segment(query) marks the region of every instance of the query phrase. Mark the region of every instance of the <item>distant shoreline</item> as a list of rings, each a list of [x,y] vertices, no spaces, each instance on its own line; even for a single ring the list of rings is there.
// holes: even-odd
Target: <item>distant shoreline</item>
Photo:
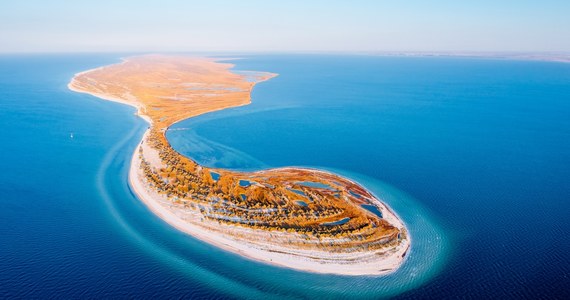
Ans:
[[[416,52],[401,52],[395,51],[393,52],[367,52],[365,55],[391,57],[431,57],[454,58],[485,59],[503,60],[522,61],[552,62],[563,63],[570,63],[570,53],[548,53],[498,52],[429,52],[431,51],[424,52],[420,51]]]

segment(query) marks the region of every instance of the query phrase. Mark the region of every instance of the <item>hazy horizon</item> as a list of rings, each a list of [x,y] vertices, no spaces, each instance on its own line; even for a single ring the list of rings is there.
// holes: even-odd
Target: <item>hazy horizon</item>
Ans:
[[[570,52],[570,2],[550,0],[538,2],[503,1],[499,3],[485,0],[474,3],[458,3],[451,1],[433,1],[429,4],[419,1],[409,1],[405,3],[380,3],[376,1],[360,1],[355,4],[338,1],[289,1],[285,3],[269,3],[261,1],[244,1],[237,3],[225,0],[210,1],[206,3],[191,1],[123,1],[119,4],[106,0],[94,2],[82,1],[68,2],[57,0],[46,3],[36,0],[5,3],[0,5],[0,53],[121,52],[293,52],[370,53],[405,52]]]

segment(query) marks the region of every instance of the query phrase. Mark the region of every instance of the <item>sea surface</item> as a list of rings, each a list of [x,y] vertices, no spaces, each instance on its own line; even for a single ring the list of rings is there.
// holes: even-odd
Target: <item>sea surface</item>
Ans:
[[[252,170],[284,166],[304,166],[322,168],[356,180],[387,202],[406,223],[412,237],[412,250],[399,271],[383,277],[357,277],[309,274],[260,264],[223,251],[177,231],[152,214],[132,193],[126,181],[131,155],[148,124],[134,115],[134,108],[69,91],[65,85],[76,72],[116,62],[128,54],[88,55],[0,55],[0,298],[200,298],[303,299],[452,298],[492,299],[551,298],[570,300],[570,64],[541,62],[480,59],[310,55],[256,55],[233,61],[236,71],[270,71],[280,75],[255,87],[251,105],[207,114],[175,124],[167,135],[175,149],[205,165],[243,170]]]

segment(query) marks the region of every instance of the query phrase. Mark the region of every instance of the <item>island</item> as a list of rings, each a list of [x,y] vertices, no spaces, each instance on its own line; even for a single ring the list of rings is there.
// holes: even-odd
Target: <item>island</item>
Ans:
[[[129,172],[129,184],[139,199],[155,214],[170,225],[200,240],[250,259],[273,265],[309,272],[345,275],[383,275],[394,271],[403,263],[410,248],[411,240],[404,223],[389,207],[361,185],[351,180],[329,172],[315,169],[290,167],[246,172],[206,167],[174,150],[165,135],[169,127],[179,121],[213,111],[250,104],[252,90],[257,83],[271,79],[278,74],[249,71],[232,71],[233,65],[222,59],[163,55],[146,55],[127,58],[120,63],[101,67],[76,74],[67,86],[72,90],[137,107],[137,114],[148,122],[149,126],[133,155]]]

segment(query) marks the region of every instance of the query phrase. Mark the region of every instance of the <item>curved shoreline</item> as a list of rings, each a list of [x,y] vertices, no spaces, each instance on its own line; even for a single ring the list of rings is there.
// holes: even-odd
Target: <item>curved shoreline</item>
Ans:
[[[147,138],[150,134],[153,124],[152,118],[142,114],[143,105],[134,101],[129,101],[103,93],[86,90],[76,85],[76,77],[94,70],[103,70],[106,66],[78,73],[67,86],[73,91],[90,94],[103,99],[133,106],[137,109],[137,114],[151,125],[144,134],[132,157],[129,172],[129,184],[136,195],[152,212],[171,226],[196,238],[210,244],[253,260],[273,265],[307,272],[342,275],[384,275],[395,271],[405,260],[411,244],[411,240],[405,225],[389,206],[373,196],[387,221],[401,229],[406,233],[406,237],[395,247],[388,249],[390,253],[374,251],[364,251],[353,253],[332,253],[327,251],[311,249],[297,249],[269,243],[256,243],[238,238],[239,235],[257,235],[264,239],[272,239],[276,236],[281,237],[288,235],[274,232],[265,233],[255,232],[251,229],[229,225],[224,228],[215,228],[209,223],[195,223],[200,219],[200,215],[180,211],[167,197],[154,191],[144,179],[141,164],[146,162],[150,154],[150,160],[156,159],[155,149],[148,145]],[[259,175],[274,172],[295,172],[302,171],[307,173],[325,175],[333,175],[356,186],[368,191],[356,182],[329,172],[314,169],[286,168],[261,170],[251,173]],[[199,113],[204,113],[240,105],[233,105]],[[248,105],[251,101],[250,97],[247,102],[241,105]],[[164,134],[172,124],[164,128]],[[227,232],[230,227],[232,235]],[[120,65],[129,60],[124,60]]]
[[[135,114],[140,117],[152,126],[153,123],[151,118],[141,113],[143,106],[135,102],[130,102],[125,100],[118,97],[113,97],[103,93],[99,93],[91,91],[87,91],[74,86],[77,77],[94,71],[102,70],[110,66],[102,66],[77,73],[75,73],[71,80],[67,85],[68,89],[75,92],[80,93],[88,94],[101,99],[122,104],[134,107],[136,110]],[[122,62],[112,65],[118,65],[126,63],[129,59],[122,59]]]
[[[411,238],[410,243],[396,254],[395,258],[399,257],[402,259],[382,259],[383,265],[378,264],[378,261],[368,264],[359,263],[350,265],[344,264],[332,264],[328,261],[325,265],[320,261],[320,256],[312,254],[319,259],[312,261],[303,259],[298,255],[285,253],[285,252],[261,250],[221,235],[214,235],[210,232],[191,223],[185,222],[172,211],[165,207],[166,201],[161,204],[157,200],[161,196],[156,194],[152,195],[152,191],[146,188],[140,176],[140,160],[136,157],[141,145],[139,143],[131,159],[128,177],[130,186],[138,198],[151,211],[163,221],[173,227],[202,241],[251,260],[275,266],[314,273],[341,275],[386,275],[395,271],[406,258],[411,244]],[[387,205],[380,203],[397,217]],[[316,172],[323,172],[315,169]],[[279,169],[288,169],[288,167]],[[269,171],[270,169],[261,171]]]

